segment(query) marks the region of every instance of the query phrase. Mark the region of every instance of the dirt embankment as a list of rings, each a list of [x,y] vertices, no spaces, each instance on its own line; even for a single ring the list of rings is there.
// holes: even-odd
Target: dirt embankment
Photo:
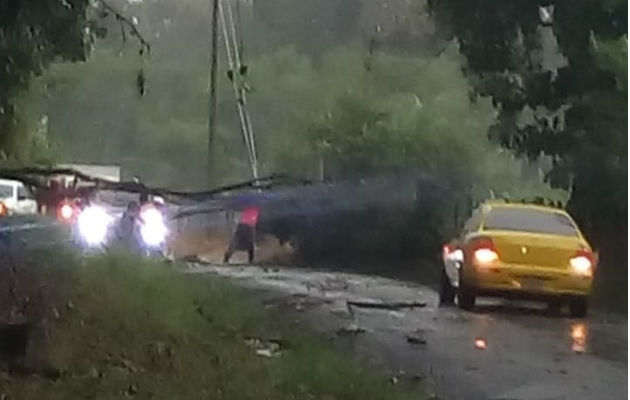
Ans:
[[[197,256],[202,261],[214,263],[221,263],[225,252],[230,242],[232,232],[201,230],[181,232],[170,244],[170,248],[176,259],[183,259]],[[256,245],[255,260],[256,264],[268,264],[294,266],[301,264],[294,248],[288,243],[281,245],[275,237],[269,235],[259,234],[256,239]],[[230,262],[239,264],[247,262],[247,254],[244,252],[235,252]]]

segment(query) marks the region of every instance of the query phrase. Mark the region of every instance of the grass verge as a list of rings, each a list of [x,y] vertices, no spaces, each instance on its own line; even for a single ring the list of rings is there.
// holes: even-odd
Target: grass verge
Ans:
[[[10,303],[13,311],[4,313],[4,324],[26,297],[30,299],[24,318],[34,321],[42,335],[34,335],[30,345],[48,368],[59,372],[59,376],[46,378],[39,373],[18,376],[6,373],[0,376],[0,397],[7,399],[118,399],[122,398],[155,399],[402,399],[422,399],[422,395],[402,387],[391,385],[386,378],[357,364],[330,344],[302,331],[297,331],[276,315],[271,315],[247,292],[221,280],[203,279],[181,275],[163,263],[116,254],[82,258],[68,254],[55,254],[54,258],[36,258],[23,263],[17,274],[18,290],[4,308]],[[272,357],[260,357],[246,343],[249,336],[267,340],[271,337],[281,343],[280,355]],[[47,294],[38,296],[44,286]],[[40,299],[37,308],[33,299]]]

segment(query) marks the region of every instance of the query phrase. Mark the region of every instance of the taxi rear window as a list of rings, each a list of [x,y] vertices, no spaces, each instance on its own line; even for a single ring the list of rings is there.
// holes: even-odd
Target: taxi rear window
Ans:
[[[483,226],[483,230],[495,230],[518,231],[566,236],[578,236],[577,230],[572,222],[566,215],[555,212],[532,209],[494,208],[486,215]]]

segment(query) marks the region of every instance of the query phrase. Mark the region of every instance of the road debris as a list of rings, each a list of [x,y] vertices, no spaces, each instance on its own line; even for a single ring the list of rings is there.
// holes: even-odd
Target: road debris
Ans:
[[[267,308],[278,307],[291,307],[298,311],[302,311],[308,308],[316,307],[320,306],[324,304],[329,304],[333,301],[328,299],[313,298],[303,294],[295,294],[290,296],[283,296],[271,298],[263,301],[263,305]]]
[[[97,369],[98,368],[92,367],[94,368],[91,368],[89,373],[89,377],[94,379],[101,378],[102,378],[103,375],[102,372]]]
[[[408,343],[416,345],[426,345],[427,343],[426,339],[424,337],[424,333],[421,329],[417,331],[413,332],[406,335],[406,339]]]
[[[124,392],[125,396],[130,397],[134,396],[138,393],[138,389],[137,385],[133,384],[131,384]]]
[[[425,376],[421,374],[415,374],[410,377],[410,378],[412,381],[419,382],[425,379]]]
[[[359,334],[367,332],[366,331],[366,329],[359,327],[357,324],[353,323],[345,327],[339,328],[337,331],[337,335],[355,336]]]
[[[410,301],[406,302],[404,301],[388,302],[366,301],[361,301],[347,300],[346,302],[348,306],[352,306],[362,308],[382,309],[387,310],[398,310],[408,308],[421,308],[427,306],[427,302],[414,302]]]
[[[199,257],[197,254],[190,254],[192,255],[187,255],[181,258],[181,260],[187,262],[187,263],[198,264],[203,264],[203,262]],[[191,267],[196,267],[196,265],[192,265]]]
[[[281,355],[281,344],[279,340],[266,340],[258,338],[245,338],[245,344],[249,347],[254,349],[256,355],[262,357],[269,358]]]
[[[275,353],[270,349],[259,349],[254,353],[258,356],[269,358],[273,357]]]
[[[348,282],[344,279],[327,277],[322,285],[323,290],[332,291],[347,291],[349,287],[349,286]]]
[[[139,369],[134,365],[132,361],[125,358],[121,358],[114,362],[114,365],[125,369],[131,373],[135,373],[139,371]]]
[[[397,311],[391,310],[387,312],[390,317],[400,319],[405,317],[405,316],[404,312]]]
[[[390,380],[389,380],[392,385],[395,385],[402,381],[403,379],[408,378],[405,370],[399,369],[400,370],[396,371],[394,375],[390,377]]]

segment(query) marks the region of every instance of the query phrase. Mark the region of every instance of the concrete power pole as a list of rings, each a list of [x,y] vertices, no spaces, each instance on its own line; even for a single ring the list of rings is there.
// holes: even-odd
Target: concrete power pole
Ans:
[[[212,176],[213,150],[213,142],[215,134],[217,114],[217,80],[218,58],[218,24],[219,0],[211,0],[211,38],[209,82],[209,106],[208,129],[208,172],[207,179],[210,180]]]

